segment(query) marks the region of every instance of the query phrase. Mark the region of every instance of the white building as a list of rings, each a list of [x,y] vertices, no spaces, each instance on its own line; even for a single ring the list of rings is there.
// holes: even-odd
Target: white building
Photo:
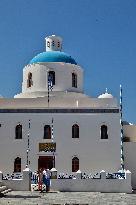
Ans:
[[[54,35],[46,37],[46,52],[41,53],[36,56],[24,67],[23,72],[22,93],[15,95],[13,99],[0,98],[0,170],[7,173],[20,172],[28,165],[32,171],[41,168],[51,168],[54,166],[60,172],[65,172],[70,173],[79,169],[84,172],[98,172],[102,170],[109,172],[117,172],[121,167],[121,154],[120,120],[120,109],[116,98],[106,92],[97,98],[90,97],[84,94],[83,87],[83,68],[77,64],[75,60],[70,56],[62,51],[62,38]],[[49,88],[48,79],[52,80],[53,86],[53,90],[48,92]]]

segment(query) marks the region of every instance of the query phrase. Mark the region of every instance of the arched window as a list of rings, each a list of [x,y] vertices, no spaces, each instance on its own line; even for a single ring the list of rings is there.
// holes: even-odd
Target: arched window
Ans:
[[[75,123],[72,127],[72,138],[79,138],[79,126],[76,124]]]
[[[14,172],[21,172],[21,158],[17,157],[14,161]]]
[[[53,40],[52,42],[52,46],[55,46],[55,42]]]
[[[79,169],[79,159],[76,157],[75,156],[72,160],[72,172],[77,172]]]
[[[60,42],[58,40],[58,47],[60,47]]]
[[[45,125],[44,128],[44,139],[51,139],[51,129],[50,125]]]
[[[51,42],[47,41],[47,47],[51,48],[50,47],[50,43]]]
[[[32,73],[30,72],[28,73],[27,86],[28,88],[32,86],[33,84],[32,77]]]
[[[72,87],[78,88],[77,87],[77,74],[73,73],[72,74]]]
[[[106,125],[102,125],[101,128],[101,139],[108,139],[108,131],[107,133],[108,129]]]
[[[15,129],[15,139],[22,139],[22,125],[20,124],[18,124]]]
[[[48,75],[48,79],[49,77],[52,82],[52,85],[55,85],[55,72],[53,71],[49,71]]]

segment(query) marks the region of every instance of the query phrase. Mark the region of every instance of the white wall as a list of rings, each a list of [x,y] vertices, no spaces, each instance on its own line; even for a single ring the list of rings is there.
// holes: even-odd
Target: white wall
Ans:
[[[126,137],[130,140],[128,141],[135,142],[136,142],[136,125],[123,125],[123,133],[124,137]]]
[[[74,179],[52,179],[51,184],[51,189],[59,191],[76,192],[96,192],[119,193],[131,193],[132,191],[131,183],[127,183],[127,180],[123,179]]]
[[[87,109],[89,108],[94,109],[92,108],[99,109],[104,108],[104,109],[108,108],[119,109],[118,106],[117,99],[115,98],[107,98],[109,99],[101,98],[92,98],[82,93],[72,92],[57,92],[51,91],[49,97],[50,95],[50,102],[49,107],[52,108],[83,108]],[[4,98],[0,98],[0,107],[3,108],[22,108],[47,108],[48,106],[48,93],[46,92],[40,92],[35,93],[28,93],[24,95],[20,95],[25,98],[16,98],[10,99]],[[43,95],[40,97],[38,97],[38,95]],[[78,102],[78,107],[77,104],[77,100]]]
[[[39,152],[39,143],[52,141],[50,140],[43,139],[43,128],[45,124],[51,124],[52,116],[54,119],[54,142],[56,142],[56,169],[60,172],[64,172],[71,173],[71,166],[73,156],[77,156],[80,161],[80,170],[87,172],[98,172],[103,169],[108,172],[114,172],[120,169],[120,134],[119,113],[113,113],[105,114],[107,113],[93,114],[94,113],[86,114],[76,114],[78,113],[70,114],[61,114],[33,113],[29,113],[25,114],[17,113],[12,114],[10,113],[0,113],[0,122],[2,126],[0,128],[0,170],[6,173],[12,173],[14,166],[14,159],[17,157],[21,157],[22,163],[22,169],[24,169],[26,164],[27,137],[28,131],[28,123],[29,119],[31,120],[30,139],[30,150],[29,155],[30,165],[30,169],[34,171],[38,169],[38,157],[43,154]],[[103,123],[108,125],[108,130],[109,140],[100,140],[100,127]],[[23,140],[15,140],[15,126],[19,123],[21,123],[23,127]],[[72,125],[76,123],[80,126],[80,134],[79,139],[72,139]],[[48,153],[44,153],[43,155],[48,155]]]
[[[132,186],[135,190],[136,188],[136,125],[123,125],[123,131],[124,137],[127,137],[127,140],[130,142],[124,142],[123,145],[124,155],[124,159],[125,169],[129,169],[132,173]]]
[[[23,74],[22,93],[40,92],[39,91],[43,92],[44,91],[48,91],[48,75],[47,77],[48,71],[55,71],[55,84],[53,87],[53,91],[68,91],[83,92],[83,71],[81,67],[76,65],[65,63],[61,63],[57,62],[59,63],[40,63],[29,65],[26,66],[23,70]],[[77,75],[77,88],[73,88],[72,85],[72,72],[75,72]],[[27,88],[27,84],[28,74],[30,71],[32,74],[32,78],[33,84],[31,87]],[[18,95],[17,95],[14,97],[22,97]]]
[[[124,159],[125,169],[129,169],[131,171],[132,175],[132,185],[133,189],[136,189],[136,142],[124,142],[123,145],[124,155]]]
[[[105,171],[101,171],[100,175],[100,179],[95,179],[91,178],[87,179],[81,179],[81,173],[77,174],[75,174],[75,179],[51,179],[51,189],[59,191],[70,191],[82,192],[80,191],[89,192],[87,191],[96,192],[104,192],[111,193],[115,192],[120,193],[130,193],[132,192],[131,179],[131,173],[130,171],[126,171],[125,174],[125,179],[121,178],[113,179],[107,179],[106,177],[106,173]]]
[[[29,169],[28,168],[24,170],[23,171],[23,178],[21,179],[15,179],[5,180],[1,180],[1,176],[0,177],[0,184],[7,186],[9,189],[12,189],[12,191],[31,191],[31,173]],[[2,173],[0,173],[0,175],[2,175]]]

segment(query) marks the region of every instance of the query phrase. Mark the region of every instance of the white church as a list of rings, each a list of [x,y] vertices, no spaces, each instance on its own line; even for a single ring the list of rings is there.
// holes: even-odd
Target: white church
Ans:
[[[82,67],[69,55],[62,51],[62,38],[55,35],[45,37],[45,43],[46,51],[39,54],[32,59],[23,69],[23,73],[22,92],[14,96],[14,99],[0,98],[0,170],[6,173],[21,172],[27,166],[34,171],[43,168],[50,168],[55,167],[59,173],[71,173],[80,170],[84,172],[99,172],[104,169],[107,172],[116,172],[121,169],[121,142],[120,105],[116,98],[106,91],[106,92],[97,97],[92,98],[84,94],[83,86],[84,78],[84,72]],[[136,186],[136,160],[135,156],[136,152],[136,126],[128,123],[123,124],[123,135],[124,139],[123,146],[124,163],[125,169],[129,169],[132,173],[132,180],[133,186]]]

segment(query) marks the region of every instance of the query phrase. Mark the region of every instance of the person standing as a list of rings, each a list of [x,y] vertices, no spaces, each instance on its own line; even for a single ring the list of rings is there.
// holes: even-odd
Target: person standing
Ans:
[[[50,173],[49,169],[45,170],[44,168],[43,173],[43,182],[46,186],[46,192],[49,192],[50,190]]]
[[[47,181],[46,188],[46,192],[49,192],[50,190],[50,170],[48,168],[46,171]]]
[[[38,182],[38,190],[42,192],[42,188],[43,174],[42,169],[39,169],[38,173],[39,171],[38,175],[39,173]]]

